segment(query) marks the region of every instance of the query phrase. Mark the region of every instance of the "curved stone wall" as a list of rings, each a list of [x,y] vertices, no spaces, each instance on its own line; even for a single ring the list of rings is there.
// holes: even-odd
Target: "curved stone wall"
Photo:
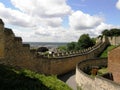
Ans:
[[[83,90],[120,90],[120,85],[112,81],[99,76],[94,77],[96,78],[91,78],[90,75],[87,74],[83,72],[83,69],[89,66],[106,66],[107,64],[107,59],[100,59],[96,58],[98,59],[94,59],[84,60],[82,61],[76,65],[76,82],[79,88],[80,86],[82,89]]]

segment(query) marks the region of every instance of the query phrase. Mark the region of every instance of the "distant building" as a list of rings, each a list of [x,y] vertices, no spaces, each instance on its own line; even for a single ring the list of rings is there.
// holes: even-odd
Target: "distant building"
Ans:
[[[60,51],[56,48],[50,48],[49,51],[50,54],[54,53],[58,53]]]

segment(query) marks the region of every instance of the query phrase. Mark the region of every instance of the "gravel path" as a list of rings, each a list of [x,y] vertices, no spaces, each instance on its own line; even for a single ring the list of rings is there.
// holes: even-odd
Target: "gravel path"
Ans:
[[[77,90],[77,86],[75,80],[75,71],[72,71],[70,72],[60,76],[58,76],[59,79],[63,81],[70,86],[73,90]]]

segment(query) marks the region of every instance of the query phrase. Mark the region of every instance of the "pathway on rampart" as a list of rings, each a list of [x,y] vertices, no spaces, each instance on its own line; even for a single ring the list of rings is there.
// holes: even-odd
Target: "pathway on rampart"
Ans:
[[[59,79],[65,82],[65,83],[69,85],[69,88],[70,86],[73,90],[77,90],[77,86],[75,80],[75,71],[76,70],[72,71],[63,75],[57,77],[59,78]]]

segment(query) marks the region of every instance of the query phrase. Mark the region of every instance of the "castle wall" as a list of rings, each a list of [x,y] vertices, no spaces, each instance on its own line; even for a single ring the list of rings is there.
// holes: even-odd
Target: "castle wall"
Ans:
[[[1,41],[0,46],[0,57],[4,57],[4,52],[5,54],[4,49],[4,24],[2,20],[0,18],[0,43]]]
[[[115,82],[120,83],[120,76],[119,78],[120,74],[120,46],[114,49],[108,53],[108,67],[109,73],[110,71],[113,75],[113,78]]]
[[[40,63],[38,63],[36,64],[41,65],[41,67],[36,68],[41,72],[47,74],[53,74],[58,75],[63,74],[75,69],[77,63],[82,60],[93,58],[97,56],[106,46],[106,44],[104,43],[100,43],[102,44],[99,44],[95,47],[85,50],[82,52],[77,53],[73,52],[75,54],[71,54],[70,56],[70,54],[57,57],[58,56],[54,57],[56,56],[48,58],[38,58],[37,62],[39,61]],[[41,62],[42,63],[42,65],[40,64]]]
[[[5,54],[4,59],[5,57],[4,61],[0,61],[3,62],[5,64],[11,65],[17,67],[24,68],[36,71],[37,72],[47,74],[53,74],[58,75],[66,73],[74,69],[75,69],[77,63],[82,60],[96,57],[97,55],[101,53],[106,46],[106,45],[105,41],[104,43],[100,42],[98,43],[94,46],[87,49],[81,51],[77,51],[62,53],[53,54],[46,56],[42,56],[40,55],[36,52],[31,52],[30,50],[30,46],[27,44],[22,44],[22,38],[20,37],[16,37],[11,29],[5,28],[4,29],[0,30],[2,35],[0,36],[2,40],[1,42],[0,40],[0,44],[4,46],[0,48],[3,48],[3,50],[1,49],[2,52],[0,52]],[[2,26],[1,24],[0,26]]]
[[[116,45],[116,46],[120,44],[120,36],[115,36],[111,37],[108,37],[109,43],[112,45]]]
[[[76,70],[76,82],[78,86],[79,87],[83,90],[119,90],[120,89],[120,85],[112,81],[99,76],[94,77],[96,78],[91,78],[89,74],[88,76],[87,74],[83,72],[83,68],[84,69],[89,66],[106,66],[107,64],[107,59],[88,59],[90,60],[85,60],[81,61],[78,65],[77,63]]]
[[[22,44],[22,38],[20,37],[15,37],[15,36],[12,30],[7,28],[5,28],[4,30],[4,34],[5,46],[4,44],[5,48],[5,60],[3,62],[6,64],[11,65],[17,67],[25,68],[33,70],[35,70],[34,67],[34,62],[32,58],[32,56],[30,52],[30,45],[24,44]]]
[[[105,36],[97,38],[96,42],[100,42],[102,39],[104,43],[104,41],[107,42],[109,43],[107,44],[118,46],[116,45],[120,45],[120,36],[116,36],[108,37]]]

